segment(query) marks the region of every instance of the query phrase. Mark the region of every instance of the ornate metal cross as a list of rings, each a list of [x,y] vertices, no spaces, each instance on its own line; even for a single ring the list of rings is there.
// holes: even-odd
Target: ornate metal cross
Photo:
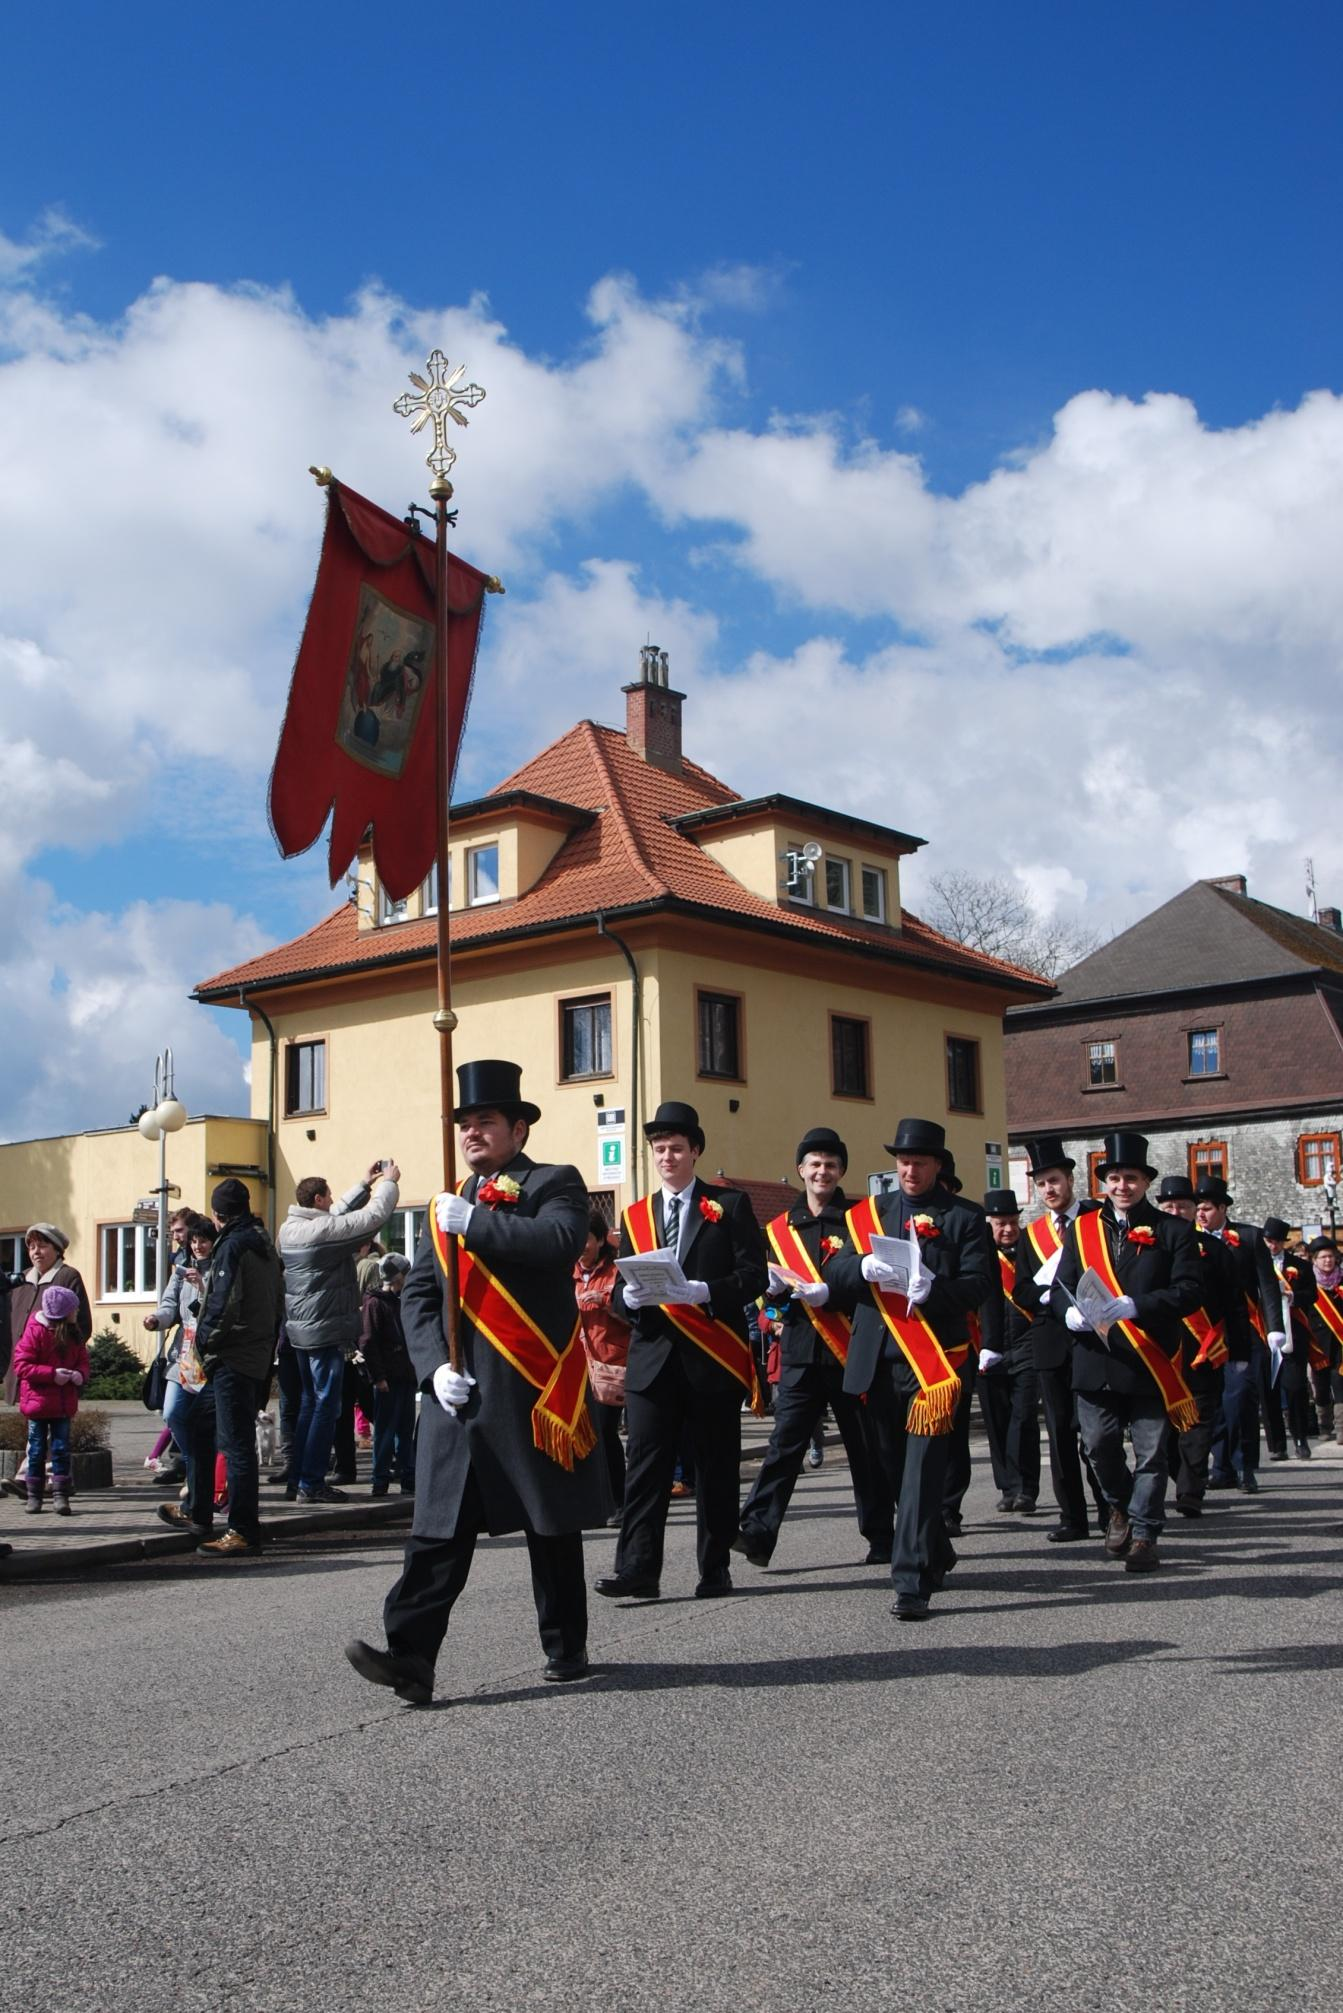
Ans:
[[[487,394],[476,384],[458,385],[467,367],[463,364],[453,368],[442,351],[436,348],[426,361],[427,379],[412,371],[408,374],[417,392],[405,392],[394,402],[393,411],[407,419],[415,415],[411,431],[416,434],[427,424],[432,424],[434,439],[432,451],[426,456],[427,464],[437,477],[446,478],[457,457],[456,452],[447,442],[445,429],[448,419],[465,428],[470,423],[462,407],[474,408]]]

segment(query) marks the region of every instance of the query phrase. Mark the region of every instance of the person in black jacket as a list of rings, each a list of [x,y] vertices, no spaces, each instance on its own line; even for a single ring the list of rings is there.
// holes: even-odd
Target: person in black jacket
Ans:
[[[985,1192],[984,1208],[999,1270],[996,1286],[981,1307],[977,1389],[999,1492],[998,1511],[1031,1515],[1036,1511],[1041,1473],[1038,1384],[1031,1338],[1031,1321],[1016,1298],[1020,1238],[1020,1204],[1012,1190],[995,1189]],[[1033,1261],[1033,1251],[1027,1246],[1027,1265]]]
[[[1149,1163],[1146,1138],[1123,1130],[1106,1136],[1098,1173],[1106,1192],[1100,1211],[1075,1220],[1061,1256],[1051,1295],[1053,1311],[1074,1335],[1073,1380],[1083,1441],[1110,1510],[1104,1549],[1133,1572],[1152,1571],[1160,1564],[1157,1545],[1163,1527],[1170,1429],[1185,1431],[1196,1421],[1197,1407],[1180,1371],[1182,1320],[1199,1305],[1202,1291],[1197,1243],[1191,1226],[1179,1218],[1160,1214],[1146,1198],[1156,1171]],[[1078,1306],[1075,1294],[1085,1272],[1096,1270],[1118,1303],[1112,1319],[1098,1332]],[[1125,1455],[1125,1431],[1132,1437],[1134,1464],[1130,1470]]]
[[[1170,1435],[1169,1464],[1177,1511],[1186,1518],[1200,1518],[1208,1480],[1210,1450],[1214,1433],[1222,1414],[1223,1370],[1233,1343],[1240,1350],[1245,1320],[1234,1261],[1228,1248],[1209,1233],[1196,1229],[1203,1294],[1198,1309],[1185,1317],[1180,1357],[1183,1374],[1198,1408],[1197,1423],[1182,1433]],[[1195,1220],[1194,1188],[1187,1176],[1164,1176],[1157,1194],[1157,1208],[1192,1224]]]
[[[922,1620],[956,1558],[944,1522],[944,1494],[953,1427],[970,1356],[968,1316],[985,1300],[993,1280],[984,1214],[939,1184],[946,1152],[943,1126],[921,1118],[903,1118],[887,1151],[895,1155],[898,1187],[854,1206],[847,1219],[854,1250],[833,1257],[827,1281],[802,1290],[814,1303],[852,1314],[853,1328],[843,1384],[846,1393],[866,1395],[868,1426],[897,1506],[892,1563],[893,1612],[900,1621]],[[871,1247],[873,1234],[905,1241],[912,1235],[920,1241],[921,1278],[914,1293],[894,1292],[897,1274]]]
[[[1282,1310],[1278,1376],[1270,1383],[1270,1403],[1274,1410],[1277,1430],[1281,1434],[1284,1408],[1297,1457],[1311,1459],[1309,1439],[1311,1398],[1309,1352],[1313,1334],[1311,1314],[1316,1298],[1315,1271],[1302,1251],[1288,1247],[1289,1226],[1280,1218],[1267,1218],[1263,1227],[1264,1243],[1271,1256]],[[1286,1458],[1285,1437],[1279,1446],[1272,1444],[1271,1460]]]
[[[1228,1219],[1233,1201],[1224,1178],[1202,1175],[1195,1186],[1196,1221],[1200,1229],[1222,1242],[1232,1254],[1245,1320],[1238,1340],[1228,1337],[1229,1359],[1223,1370],[1223,1415],[1214,1433],[1208,1487],[1213,1490],[1237,1487],[1244,1493],[1258,1493],[1260,1409],[1263,1405],[1270,1448],[1286,1458],[1280,1411],[1275,1427],[1267,1409],[1272,1396],[1272,1355],[1266,1339],[1276,1332],[1281,1343],[1281,1301],[1274,1277],[1272,1259],[1259,1226]]]
[[[364,1295],[360,1351],[373,1392],[373,1440],[371,1496],[387,1496],[394,1471],[402,1494],[414,1494],[414,1438],[417,1379],[406,1342],[399,1300],[412,1265],[402,1254],[388,1253],[378,1261],[379,1289]]]
[[[596,1581],[596,1591],[607,1598],[659,1598],[667,1516],[680,1437],[688,1429],[693,1449],[698,1520],[696,1597],[709,1598],[731,1593],[730,1550],[738,1529],[742,1399],[759,1398],[744,1309],[765,1291],[765,1247],[748,1198],[742,1191],[704,1184],[694,1170],[706,1142],[696,1110],[682,1101],[666,1101],[644,1128],[660,1178],[659,1189],[624,1211],[619,1257],[671,1248],[687,1281],[687,1298],[675,1303],[659,1303],[623,1279],[612,1297],[613,1311],[631,1323],[631,1338],[626,1370],[627,1464],[623,1518],[613,1572]]]
[[[780,1342],[781,1371],[776,1395],[773,1430],[764,1462],[742,1509],[740,1531],[732,1546],[755,1566],[767,1567],[813,1434],[828,1407],[832,1411],[848,1457],[859,1531],[868,1540],[867,1564],[890,1564],[893,1540],[894,1503],[879,1466],[873,1465],[863,1428],[863,1406],[842,1388],[851,1325],[845,1316],[826,1309],[811,1309],[793,1293],[797,1280],[822,1279],[836,1254],[850,1248],[845,1222],[848,1202],[840,1182],[849,1162],[845,1142],[829,1127],[811,1129],[797,1145],[797,1167],[804,1193],[765,1228],[770,1253],[769,1290],[784,1312]]]

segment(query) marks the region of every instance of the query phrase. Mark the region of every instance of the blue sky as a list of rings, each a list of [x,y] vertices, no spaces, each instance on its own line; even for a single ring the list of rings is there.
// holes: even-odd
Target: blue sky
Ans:
[[[0,1096],[0,1135],[116,1121],[139,1099],[140,1058],[172,1038],[206,1104],[242,1100],[233,1026],[185,1002],[196,977],[316,918],[326,903],[318,858],[279,863],[264,825],[264,779],[321,530],[311,459],[396,507],[423,490],[423,465],[389,403],[436,340],[488,387],[457,468],[463,553],[508,575],[509,598],[492,608],[462,782],[482,788],[577,716],[619,717],[618,685],[651,627],[689,690],[689,751],[747,790],[772,782],[928,834],[926,866],[1016,871],[1035,900],[1117,928],[1198,874],[1248,869],[1255,892],[1300,907],[1306,854],[1327,900],[1343,893],[1332,784],[1302,792],[1302,775],[1337,776],[1333,694],[1342,632],[1338,12],[1323,5],[810,7],[500,7],[470,16],[318,6],[30,10],[8,26],[6,116],[0,138],[0,682],[12,735],[0,771],[15,823],[0,880],[31,933],[0,981],[17,1028],[64,1025],[53,1067]],[[937,758],[913,780],[902,757],[911,707]],[[842,723],[864,704],[881,729],[846,749]],[[544,706],[528,690],[537,662],[549,665]]]

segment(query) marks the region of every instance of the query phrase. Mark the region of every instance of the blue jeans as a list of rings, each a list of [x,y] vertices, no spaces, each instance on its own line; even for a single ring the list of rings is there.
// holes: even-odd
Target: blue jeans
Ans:
[[[289,1473],[300,1489],[320,1490],[324,1486],[340,1412],[344,1369],[344,1354],[339,1346],[314,1350],[300,1349],[294,1350],[302,1380],[302,1395],[295,1431]]]
[[[260,1542],[259,1505],[259,1472],[256,1444],[256,1420],[262,1385],[226,1364],[218,1364],[206,1386],[193,1398],[187,1424],[191,1476],[189,1513],[193,1522],[209,1527],[212,1523],[216,1448],[224,1453],[228,1479],[228,1526],[254,1545]]]
[[[386,1391],[374,1389],[372,1482],[376,1486],[386,1486],[392,1481],[394,1471],[403,1488],[413,1488],[415,1465],[414,1433],[416,1387],[412,1384],[390,1384]]]
[[[1169,1471],[1168,1441],[1170,1429],[1167,1414],[1159,1396],[1128,1396],[1108,1390],[1075,1393],[1081,1434],[1091,1467],[1110,1508],[1128,1515],[1135,1538],[1156,1541],[1164,1527],[1164,1502]],[[1134,1467],[1130,1473],[1124,1451],[1124,1431],[1127,1426],[1132,1438]]]
[[[53,1420],[29,1418],[27,1430],[27,1479],[30,1494],[41,1495],[45,1467],[49,1452],[53,1488],[68,1492],[71,1470],[70,1450],[71,1418]]]
[[[186,1389],[179,1382],[173,1381],[167,1385],[163,1409],[164,1423],[172,1434],[174,1443],[185,1459],[190,1461],[188,1445],[188,1423],[190,1412],[198,1394],[194,1390]]]

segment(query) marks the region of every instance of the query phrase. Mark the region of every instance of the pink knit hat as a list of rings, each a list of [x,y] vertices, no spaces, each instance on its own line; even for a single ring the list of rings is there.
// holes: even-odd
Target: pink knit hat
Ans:
[[[43,1291],[41,1303],[43,1314],[48,1322],[54,1325],[72,1319],[79,1310],[78,1296],[69,1288],[58,1285],[50,1285]]]

